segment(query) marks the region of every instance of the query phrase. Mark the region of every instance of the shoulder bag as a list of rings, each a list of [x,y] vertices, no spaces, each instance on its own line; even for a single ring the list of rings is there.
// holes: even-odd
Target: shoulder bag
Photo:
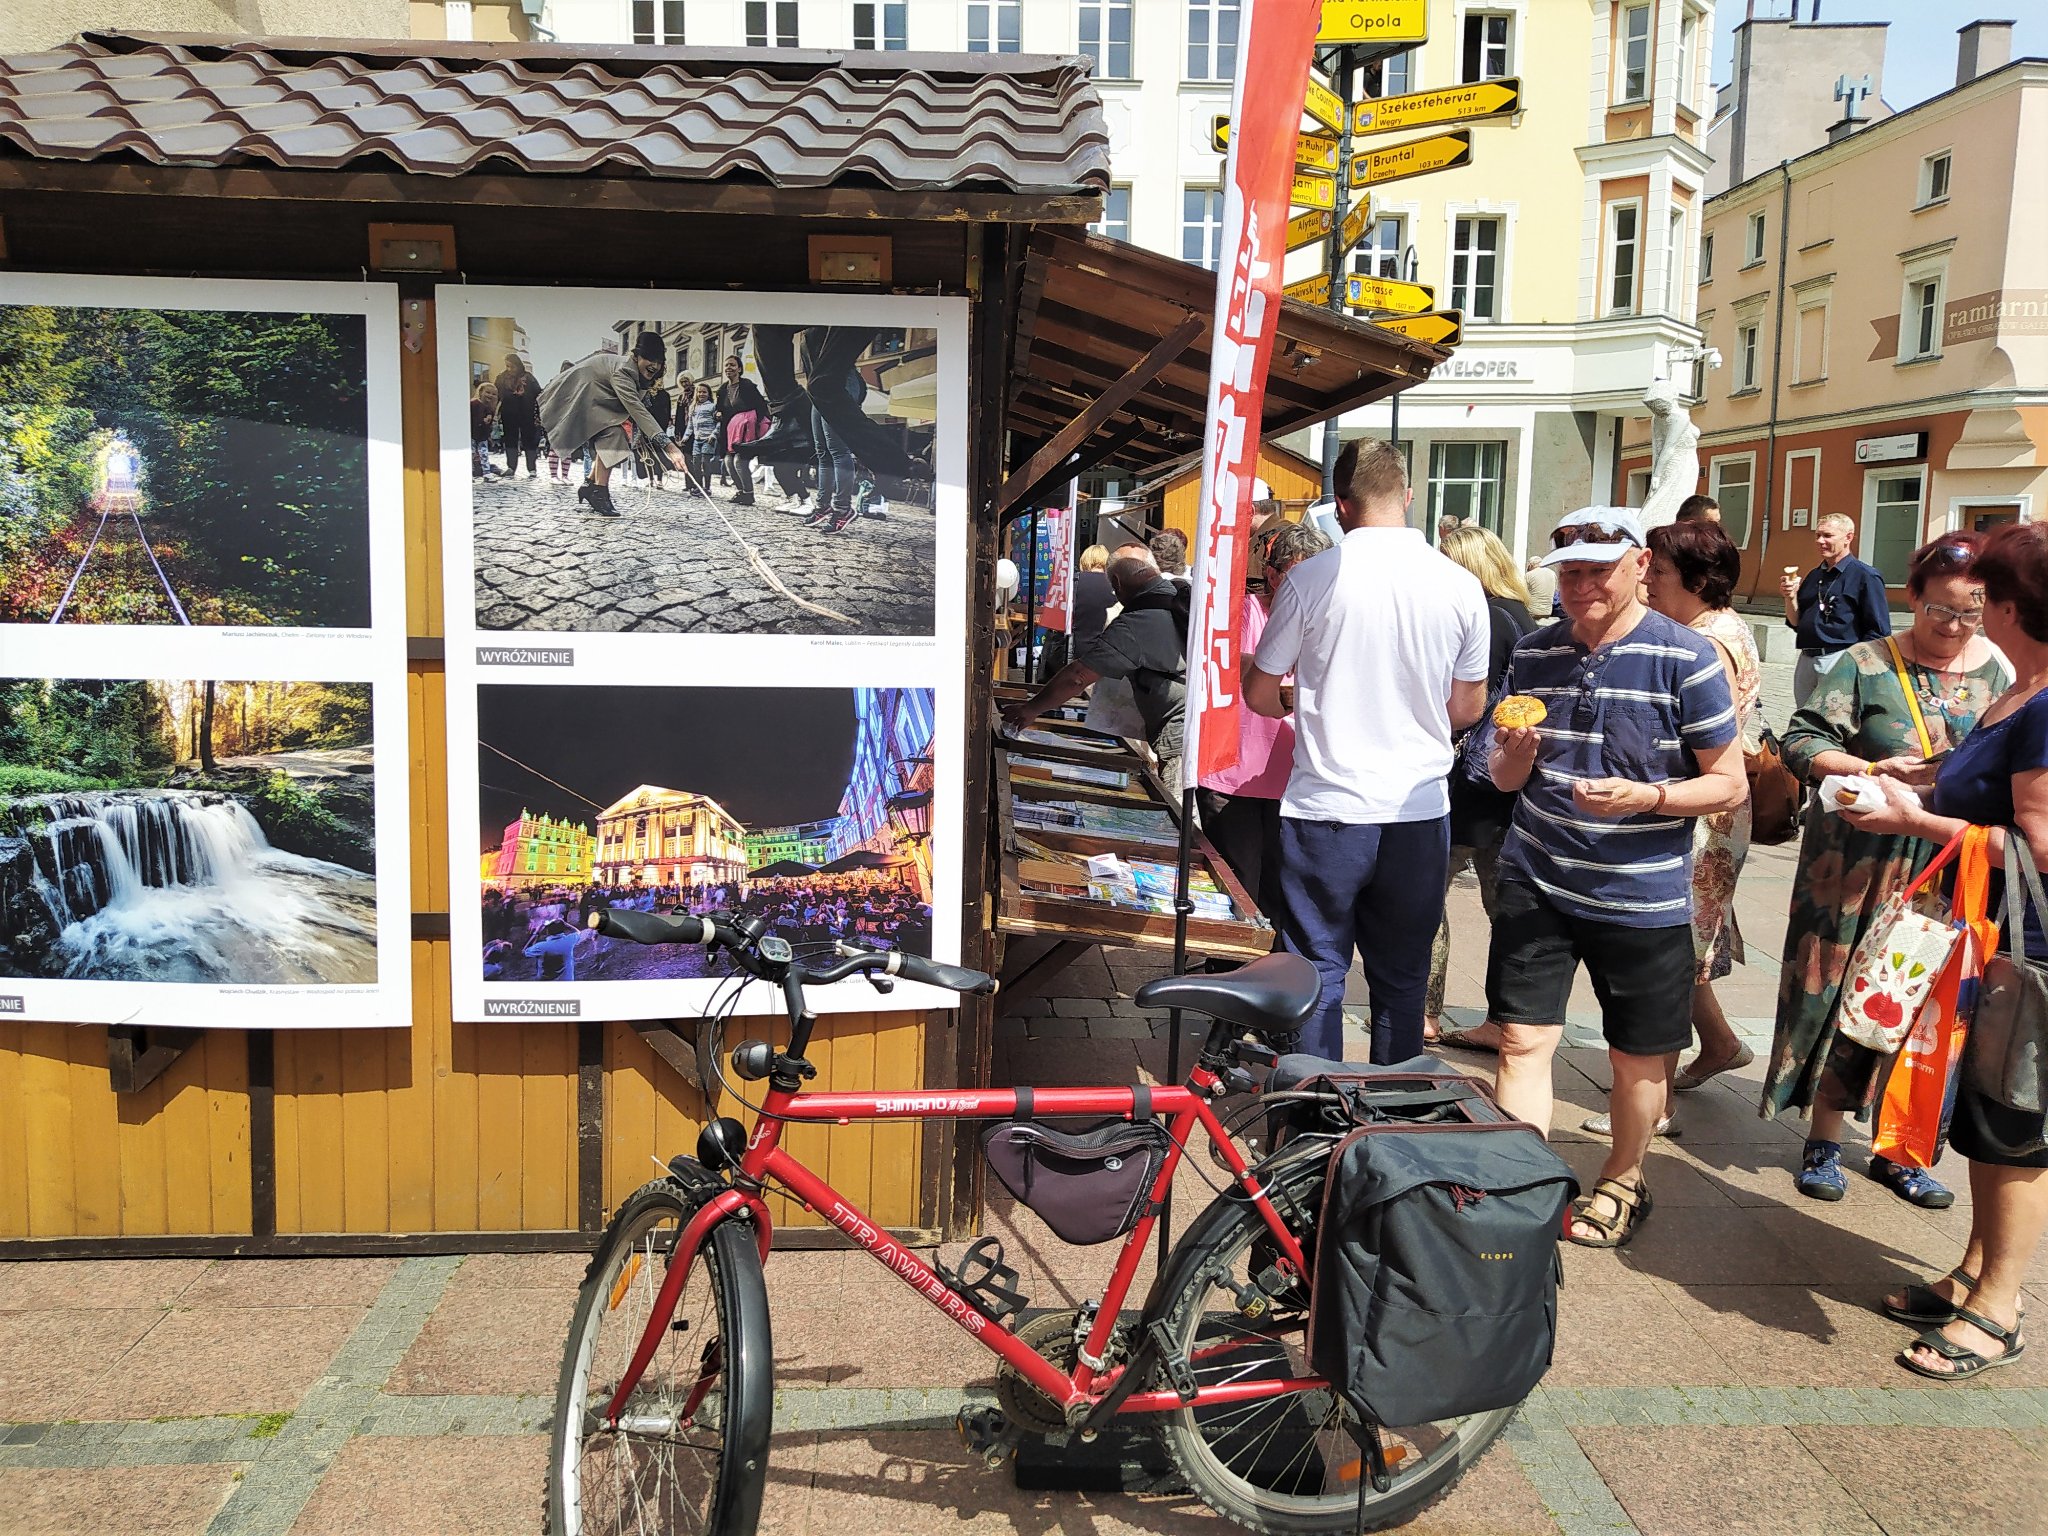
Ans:
[[[2006,879],[2001,925],[2013,952],[1994,955],[1985,962],[1972,1029],[1965,1048],[1966,1082],[1983,1098],[2035,1116],[2048,1111],[2048,969],[2026,956],[2026,912],[2030,904],[2040,921],[2048,924],[2048,898],[2026,840],[2009,827],[2005,855]]]
[[[1850,1040],[1886,1056],[1897,1052],[1955,950],[1960,934],[1947,910],[1933,916],[1915,909],[1914,902],[1933,877],[1957,857],[1972,827],[1958,832],[1914,880],[1879,906],[1849,962],[1838,1004],[1838,1032]]]
[[[1751,843],[1774,846],[1790,841],[1797,834],[1805,789],[1802,779],[1783,761],[1781,745],[1775,734],[1766,727],[1756,750],[1744,752],[1752,813]]]

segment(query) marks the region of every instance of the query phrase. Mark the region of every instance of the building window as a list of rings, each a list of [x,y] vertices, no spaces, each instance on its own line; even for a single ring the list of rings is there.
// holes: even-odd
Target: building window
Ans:
[[[1181,259],[1213,271],[1219,265],[1223,223],[1224,195],[1221,189],[1189,187],[1184,189],[1181,240]]]
[[[1622,8],[1616,101],[1622,103],[1646,102],[1650,91],[1651,31],[1652,7],[1648,4],[1630,4]]]
[[[1466,83],[1504,77],[1511,73],[1512,18],[1507,14],[1476,12],[1464,16],[1459,83]]]
[[[1754,459],[1751,455],[1712,460],[1710,467],[1708,493],[1719,503],[1724,532],[1739,547],[1746,547],[1749,541],[1754,492]]]
[[[1665,313],[1682,318],[1685,311],[1682,293],[1685,261],[1686,237],[1686,215],[1682,210],[1674,209],[1669,217],[1666,256]]]
[[[1231,80],[1235,76],[1239,21],[1239,0],[1188,0],[1187,78],[1191,80]]]
[[[1364,87],[1366,96],[1374,100],[1407,93],[1412,89],[1414,49],[1366,65]]]
[[[1462,310],[1467,320],[1499,320],[1498,271],[1503,221],[1497,217],[1460,217],[1455,220],[1451,267],[1451,306]]]
[[[1911,556],[1921,543],[1923,476],[1918,470],[1871,476],[1867,488],[1868,507],[1865,520],[1867,552],[1865,558],[1880,572],[1888,586],[1904,586]]]
[[[1762,212],[1750,214],[1747,222],[1744,264],[1745,268],[1762,263],[1764,258],[1766,231],[1766,215]]]
[[[1795,329],[1793,379],[1795,383],[1812,383],[1824,380],[1827,373],[1826,355],[1829,319],[1829,304],[1825,301],[1804,305],[1798,309]]]
[[[973,53],[1019,53],[1021,45],[1021,0],[970,0],[967,6],[967,51]]]
[[[854,43],[855,49],[870,51],[905,51],[907,47],[907,0],[881,0],[881,4],[864,1],[853,6]]]
[[[1440,442],[1431,443],[1428,489],[1428,515],[1431,523],[1450,515],[1500,534],[1507,444],[1498,441]]]
[[[1611,204],[1609,223],[1609,286],[1607,312],[1611,314],[1633,314],[1638,306],[1641,205],[1635,201]]]
[[[1093,233],[1126,242],[1130,241],[1130,218],[1131,188],[1127,186],[1112,186],[1106,194],[1102,217],[1089,226]]]
[[[1737,332],[1734,393],[1749,393],[1760,389],[1760,321],[1751,321],[1738,325]]]
[[[1107,79],[1130,79],[1132,74],[1132,0],[1080,0],[1079,52],[1093,60],[1095,77]]]
[[[1714,243],[1714,234],[1708,233],[1702,237],[1699,261],[1699,282],[1703,284],[1711,280],[1712,274]]]
[[[636,45],[681,46],[684,42],[684,0],[633,0],[631,11],[633,40]]]
[[[1943,279],[1938,275],[1911,280],[1907,285],[1901,325],[1901,361],[1913,361],[1940,356],[1942,296]]]
[[[1384,215],[1370,221],[1353,258],[1353,271],[1359,275],[1381,278],[1398,279],[1404,278],[1403,257],[1406,244],[1404,216]]]
[[[1699,21],[1699,13],[1687,8],[1682,15],[1677,55],[1676,104],[1681,108],[1693,111],[1695,62]]]
[[[1920,171],[1918,206],[1926,206],[1947,201],[1950,194],[1951,152],[1946,150],[1922,159]]]
[[[747,0],[745,7],[745,28],[747,47],[799,47],[798,4],[793,0]],[[770,33],[771,12],[774,30],[772,40]]]

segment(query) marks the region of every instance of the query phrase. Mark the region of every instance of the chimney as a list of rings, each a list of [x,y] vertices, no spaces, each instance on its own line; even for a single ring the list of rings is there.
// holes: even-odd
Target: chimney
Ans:
[[[1955,85],[1959,87],[2008,63],[2011,57],[2013,20],[1976,20],[1958,29],[1959,42]]]

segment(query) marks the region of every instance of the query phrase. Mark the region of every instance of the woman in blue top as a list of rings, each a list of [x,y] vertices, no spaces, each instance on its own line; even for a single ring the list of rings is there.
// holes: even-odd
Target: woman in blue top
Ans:
[[[2001,528],[1986,541],[1970,571],[1984,586],[1983,632],[2012,661],[2016,680],[1942,764],[1926,804],[1896,780],[1883,780],[1889,804],[1879,812],[1845,813],[1864,831],[1905,834],[1942,844],[1966,824],[1990,826],[1993,867],[2002,867],[2006,829],[2017,827],[2032,848],[2048,850],[2048,606],[2048,526],[2034,524]],[[2018,1294],[2048,1224],[2048,1151],[2026,1150],[2041,1143],[2044,1120],[1983,1099],[1964,1082],[1959,1087],[1949,1144],[1971,1164],[1972,1224],[1965,1255],[1955,1270],[1930,1286],[1911,1286],[1884,1301],[1884,1311],[1898,1320],[1935,1325],[1899,1356],[1901,1364],[1923,1376],[1950,1381],[2013,1361],[2023,1352]],[[2031,924],[2020,941],[2031,960],[2048,961],[2048,940]]]

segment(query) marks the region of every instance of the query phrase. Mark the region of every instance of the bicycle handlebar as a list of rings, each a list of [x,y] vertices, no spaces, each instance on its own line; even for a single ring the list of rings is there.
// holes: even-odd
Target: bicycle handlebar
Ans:
[[[601,909],[590,914],[589,927],[602,935],[648,945],[679,943],[725,945],[748,973],[774,980],[783,969],[761,957],[757,936],[720,917],[654,914],[627,910]],[[996,992],[997,980],[979,971],[940,963],[899,950],[876,950],[843,942],[836,944],[840,959],[818,966],[789,962],[804,983],[829,984],[853,975],[879,972],[961,993],[988,995]]]

